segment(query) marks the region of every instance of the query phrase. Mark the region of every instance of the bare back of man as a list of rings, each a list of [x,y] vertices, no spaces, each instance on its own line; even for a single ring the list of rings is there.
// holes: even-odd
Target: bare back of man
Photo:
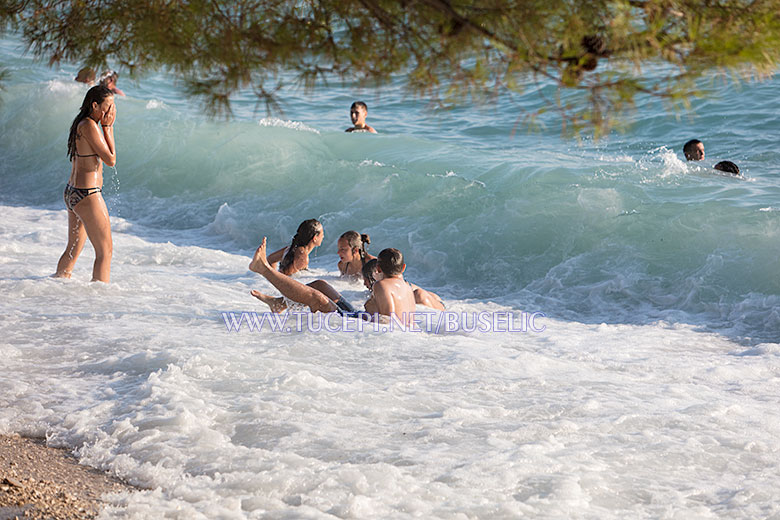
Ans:
[[[373,301],[376,306],[376,312],[383,315],[389,316],[393,316],[402,323],[408,325],[412,323],[416,306],[414,294],[409,285],[405,281],[401,275],[386,277],[376,282],[373,287]]]

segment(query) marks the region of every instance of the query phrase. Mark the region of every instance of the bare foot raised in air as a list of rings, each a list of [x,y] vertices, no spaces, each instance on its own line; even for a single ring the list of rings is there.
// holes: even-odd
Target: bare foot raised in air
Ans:
[[[282,312],[287,309],[287,305],[283,297],[273,297],[256,290],[252,290],[250,294],[265,303],[269,306],[272,312],[277,313]]]
[[[271,270],[270,264],[268,262],[266,254],[266,237],[263,237],[261,244],[257,249],[252,260],[249,265],[249,269],[260,274],[263,274]]]

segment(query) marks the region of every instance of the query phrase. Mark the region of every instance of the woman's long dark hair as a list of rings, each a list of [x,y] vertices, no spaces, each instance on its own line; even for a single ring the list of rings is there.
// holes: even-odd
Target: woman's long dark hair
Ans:
[[[77,152],[76,148],[77,128],[80,122],[89,116],[92,112],[92,102],[100,104],[109,96],[114,95],[107,87],[100,85],[96,85],[88,90],[86,94],[78,115],[74,119],[70,129],[68,140],[68,158],[72,161]]]
[[[320,230],[322,230],[322,225],[317,219],[309,219],[302,222],[299,226],[295,235],[292,240],[291,244],[279,265],[279,271],[285,271],[292,263],[294,259],[294,252],[297,247],[303,247],[309,244]]]
[[[365,260],[367,255],[366,245],[370,243],[370,236],[367,234],[361,234],[353,230],[345,232],[341,235],[340,239],[344,239],[348,244],[351,249],[357,248],[361,261],[361,266],[365,264]]]

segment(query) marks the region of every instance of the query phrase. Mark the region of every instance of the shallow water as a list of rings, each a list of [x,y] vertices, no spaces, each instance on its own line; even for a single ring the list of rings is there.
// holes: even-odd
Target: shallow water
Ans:
[[[780,376],[779,173],[774,143],[776,80],[736,88],[716,78],[703,84],[712,96],[692,103],[696,115],[669,116],[656,101],[639,100],[628,131],[599,142],[564,140],[554,118],[539,133],[514,132],[520,111],[539,104],[533,92],[489,106],[438,110],[404,95],[398,83],[378,92],[341,83],[313,92],[285,91],[285,115],[266,118],[249,97],[237,99],[235,121],[209,122],[194,103],[179,98],[173,79],[160,75],[119,83],[129,96],[117,100],[118,169],[106,169],[104,190],[112,219],[115,252],[110,285],[88,283],[93,253],[88,244],[70,281],[48,279],[65,244],[66,220],[61,194],[69,171],[65,154],[67,130],[86,89],[72,81],[77,65],[51,70],[19,54],[14,40],[0,40],[1,62],[12,71],[0,110],[1,206],[0,282],[2,286],[0,432],[48,436],[51,443],[77,449],[80,459],[151,490],[116,498],[105,518],[566,518],[753,518],[780,515],[777,503]],[[222,314],[265,311],[249,289],[275,290],[247,268],[249,256],[263,235],[273,248],[283,246],[305,218],[320,218],[327,234],[302,281],[324,277],[357,306],[366,298],[362,286],[336,278],[336,238],[348,228],[371,234],[373,254],[385,247],[401,248],[408,264],[407,278],[440,294],[453,314],[498,317],[486,334],[461,325],[447,331],[441,313],[432,313],[420,332],[357,330],[354,320],[332,324],[339,331],[318,330],[320,316],[298,330],[229,332]],[[366,100],[377,136],[343,134],[354,98]],[[683,162],[680,146],[692,136],[704,140],[708,157],[700,165]],[[536,311],[540,331],[509,331],[500,317],[511,314],[514,324]],[[710,167],[722,158],[735,161],[746,174],[743,180],[720,175]]]

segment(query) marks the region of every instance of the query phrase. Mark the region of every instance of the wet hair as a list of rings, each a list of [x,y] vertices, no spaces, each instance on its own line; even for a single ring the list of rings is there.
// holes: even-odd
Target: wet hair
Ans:
[[[373,285],[376,281],[374,274],[378,263],[378,259],[371,259],[363,265],[362,269],[362,273],[364,280],[368,282],[369,287],[373,287]]]
[[[307,245],[311,242],[318,232],[322,230],[322,225],[317,219],[309,219],[304,221],[300,224],[292,241],[279,265],[279,270],[284,271],[291,265],[295,257],[294,252],[297,247],[303,247]]]
[[[696,139],[692,139],[685,143],[683,147],[683,151],[685,156],[687,160],[691,160],[694,151],[699,144],[703,144],[701,140]]]
[[[387,276],[394,276],[402,273],[404,262],[402,253],[398,249],[392,248],[388,248],[381,251],[378,256],[378,265],[382,272]]]
[[[356,101],[351,105],[351,109],[358,108],[363,108],[367,113],[367,104],[362,101]]]
[[[351,249],[357,248],[361,261],[361,265],[363,265],[367,256],[366,245],[370,244],[370,236],[367,234],[360,234],[355,231],[351,230],[342,234],[339,238],[339,240],[345,240]]]
[[[84,67],[78,71],[77,75],[74,79],[75,81],[85,83],[91,83],[95,81],[96,75],[95,71],[92,68]]]
[[[738,166],[734,163],[730,161],[721,161],[714,166],[714,169],[736,175],[740,175],[740,171]]]
[[[70,130],[68,140],[68,158],[72,161],[76,153],[76,148],[77,128],[80,122],[87,118],[93,111],[92,103],[101,104],[105,99],[113,94],[108,88],[102,85],[97,85],[92,87],[87,91],[79,112],[73,121]]]
[[[98,80],[101,85],[106,85],[109,80],[113,80],[115,83],[118,79],[119,75],[116,71],[110,69],[103,72]]]

